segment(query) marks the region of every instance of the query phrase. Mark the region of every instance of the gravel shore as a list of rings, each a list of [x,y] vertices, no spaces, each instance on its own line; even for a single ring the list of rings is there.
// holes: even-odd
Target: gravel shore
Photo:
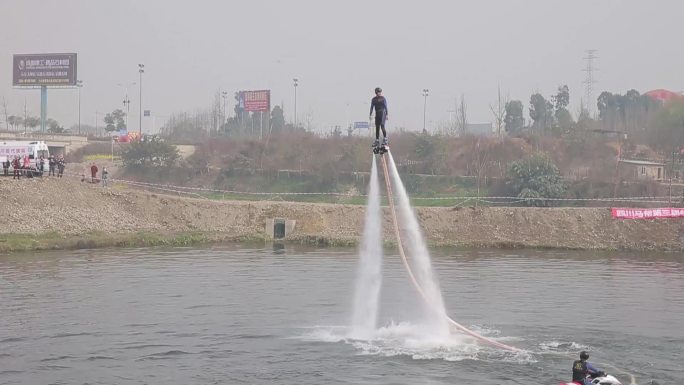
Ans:
[[[297,221],[287,241],[326,244],[353,244],[359,241],[363,227],[365,206],[257,201],[219,201],[159,194],[116,187],[104,189],[100,185],[81,182],[76,178],[39,178],[15,180],[3,177],[0,181],[1,208],[0,235],[22,234],[40,236],[47,233],[56,234],[63,238],[80,237],[95,233],[117,237],[144,232],[158,234],[211,234],[210,239],[269,239],[272,234],[264,228],[269,219],[282,218]],[[469,208],[431,207],[415,209],[429,244],[474,247],[532,247],[615,250],[681,250],[684,236],[684,221],[680,219],[660,220],[612,220],[609,208],[514,208],[492,207]],[[389,209],[385,208],[383,225],[386,239],[391,242],[393,238]]]

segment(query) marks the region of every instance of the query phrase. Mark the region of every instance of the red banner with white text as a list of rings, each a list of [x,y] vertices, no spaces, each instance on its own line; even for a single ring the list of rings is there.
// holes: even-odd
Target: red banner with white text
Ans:
[[[242,91],[240,94],[240,104],[242,108],[246,111],[253,112],[266,112],[270,111],[270,90],[258,90],[254,91]]]
[[[684,208],[612,208],[612,217],[616,219],[645,219],[668,218],[684,218]]]

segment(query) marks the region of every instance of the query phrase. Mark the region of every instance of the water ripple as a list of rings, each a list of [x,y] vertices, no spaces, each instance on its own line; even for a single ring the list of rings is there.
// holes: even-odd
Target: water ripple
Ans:
[[[193,353],[188,352],[180,350],[172,350],[168,351],[150,354],[139,358],[138,360],[157,359],[166,359],[173,358],[179,356],[193,354]]]
[[[169,347],[175,347],[180,345],[176,345],[156,344],[134,344],[136,345],[125,346],[120,349],[135,350],[152,348]]]
[[[88,361],[107,360],[115,360],[116,358],[108,356],[101,356],[95,355],[97,356],[91,356],[86,359]]]
[[[10,337],[8,338],[7,338],[0,340],[0,344],[2,343],[19,342],[23,341],[27,339],[26,337]]]
[[[63,356],[51,357],[45,358],[38,360],[41,362],[59,361],[63,360],[70,359],[72,359],[76,357],[65,355]]]

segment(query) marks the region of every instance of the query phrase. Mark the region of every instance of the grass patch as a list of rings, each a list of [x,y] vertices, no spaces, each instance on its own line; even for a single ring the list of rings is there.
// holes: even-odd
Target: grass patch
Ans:
[[[157,246],[178,247],[210,243],[222,239],[213,234],[194,232],[171,234],[166,234],[150,232],[139,232],[127,234],[109,234],[101,232],[93,232],[81,235],[65,235],[54,232],[50,232],[38,235],[28,234],[0,234],[0,253],[45,250],[66,250],[111,247],[153,247]]]
[[[304,236],[291,239],[290,241],[300,243],[298,244],[320,247],[352,247],[357,245],[356,241],[349,239],[335,239],[326,237],[316,236]]]
[[[363,205],[367,204],[367,197],[363,196],[322,195],[289,195],[274,193],[261,195],[221,193],[206,193],[200,195],[206,198],[214,200],[255,201],[279,201],[305,203],[330,203],[354,205]],[[443,197],[439,196],[415,195],[410,197],[412,206],[419,207],[451,207],[459,205],[466,206],[475,206],[475,200],[462,198],[455,194]],[[386,197],[381,197],[381,205],[388,206],[388,201]],[[490,206],[488,202],[479,201],[478,206]]]
[[[83,160],[86,161],[112,161],[112,155],[110,154],[89,154],[91,155],[87,155],[83,156]],[[121,157],[117,155],[116,154],[113,158],[114,161],[120,161]]]

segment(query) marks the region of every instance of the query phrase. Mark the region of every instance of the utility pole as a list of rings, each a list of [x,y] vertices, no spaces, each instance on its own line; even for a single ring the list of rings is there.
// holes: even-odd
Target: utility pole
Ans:
[[[421,91],[423,91],[422,94],[424,97],[424,110],[423,129],[423,133],[426,133],[426,112],[427,102],[427,98],[429,95],[429,89],[426,88]]]
[[[126,129],[128,132],[128,117],[130,110],[130,102],[131,102],[128,96],[128,88],[131,86],[137,85],[135,84],[137,83],[133,82],[127,85],[125,85],[120,83],[118,84],[117,85],[123,88],[124,88],[125,92],[124,101],[123,99],[124,108],[126,111]]]
[[[297,93],[298,81],[300,81],[296,78],[293,79],[294,85],[294,126],[296,129],[297,125]]]
[[[140,80],[139,78],[140,83],[139,88],[139,133],[141,139],[142,137],[142,118],[143,114],[142,107],[142,75],[144,72],[144,64],[138,64],[139,70],[139,74]]]
[[[26,136],[27,130],[27,116],[28,118],[27,111],[27,106],[26,99],[25,97],[24,110],[24,118],[23,122],[24,126],[24,133]]]
[[[674,173],[675,159],[675,155],[677,152],[675,147],[672,151],[672,157],[671,168],[669,178],[669,192],[668,203],[671,208],[672,198],[672,186]]]
[[[81,135],[81,88],[83,87],[83,83],[82,80],[77,80],[76,84],[78,88],[78,134]]]
[[[45,133],[46,129],[47,113],[47,86],[43,85],[41,87],[41,133]]]
[[[221,95],[223,99],[223,118],[221,124],[222,125],[224,125],[225,124],[227,120],[226,101],[227,95],[227,91],[222,91]]]
[[[123,101],[124,106],[126,110],[126,129],[128,132],[128,117],[130,109],[130,98],[129,100],[127,93]]]

